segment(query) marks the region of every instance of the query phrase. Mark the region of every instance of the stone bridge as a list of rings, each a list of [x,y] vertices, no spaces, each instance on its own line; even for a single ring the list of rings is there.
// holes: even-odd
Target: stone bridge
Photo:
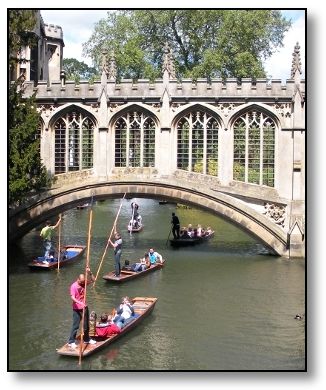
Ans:
[[[9,243],[12,243],[46,220],[89,200],[93,195],[94,200],[122,198],[125,193],[127,197],[132,197],[156,199],[163,199],[192,206],[225,220],[250,235],[273,255],[292,256],[292,245],[296,256],[299,252],[298,247],[303,241],[303,234],[301,230],[299,221],[295,222],[291,233],[288,228],[291,218],[288,214],[283,212],[289,206],[285,203],[280,203],[280,199],[271,191],[268,198],[262,199],[256,195],[262,193],[261,189],[222,187],[214,177],[203,177],[194,173],[176,172],[170,177],[159,175],[156,169],[129,168],[125,169],[115,170],[107,180],[100,179],[92,169],[69,174],[57,175],[54,179],[53,187],[42,193],[34,196],[23,206],[15,208],[9,212]],[[298,234],[291,234],[296,228]],[[300,256],[303,254],[301,249]]]

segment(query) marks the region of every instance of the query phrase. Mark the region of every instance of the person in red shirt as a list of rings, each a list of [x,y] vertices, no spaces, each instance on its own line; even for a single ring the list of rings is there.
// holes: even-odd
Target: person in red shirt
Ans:
[[[90,339],[89,334],[89,312],[88,305],[85,299],[84,303],[85,293],[85,283],[90,284],[94,282],[95,278],[88,266],[86,269],[87,274],[91,276],[91,280],[89,280],[87,276],[86,280],[84,274],[80,274],[77,279],[70,287],[70,296],[72,301],[73,315],[73,323],[69,337],[68,346],[72,348],[76,348],[75,338],[81,321],[82,319],[83,309],[85,310],[84,317],[84,335],[83,340],[85,344],[96,344],[95,340]]]
[[[100,320],[96,326],[96,334],[99,336],[105,337],[109,337],[112,335],[120,333],[121,330],[119,326],[112,322],[111,317],[106,314],[102,314],[100,318]]]

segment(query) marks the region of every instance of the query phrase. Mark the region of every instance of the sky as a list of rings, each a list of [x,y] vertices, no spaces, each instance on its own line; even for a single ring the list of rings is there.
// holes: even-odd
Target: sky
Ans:
[[[106,19],[108,10],[92,9],[94,10],[66,10],[45,10],[41,9],[41,14],[45,23],[59,26],[62,28],[64,41],[65,45],[63,53],[65,58],[75,58],[80,61],[84,62],[92,67],[91,59],[82,56],[82,43],[88,41],[94,29],[94,25],[101,19]],[[292,55],[295,44],[299,41],[302,67],[302,71],[301,78],[305,78],[305,36],[306,32],[305,25],[305,10],[286,10],[282,11],[283,15],[287,20],[291,20],[293,24],[290,30],[285,35],[284,42],[284,47],[274,54],[270,60],[265,63],[265,68],[268,75],[272,76],[272,79],[281,79],[283,84],[291,77]]]

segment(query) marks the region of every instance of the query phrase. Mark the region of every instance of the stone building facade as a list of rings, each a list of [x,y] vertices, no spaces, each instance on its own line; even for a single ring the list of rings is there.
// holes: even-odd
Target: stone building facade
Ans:
[[[198,188],[214,187],[255,208],[289,234],[293,252],[301,256],[304,252],[305,208],[305,80],[300,78],[301,72],[300,47],[298,43],[294,46],[292,65],[289,69],[290,77],[284,86],[279,80],[258,79],[255,84],[249,79],[243,79],[239,86],[236,79],[228,79],[224,84],[220,78],[209,82],[203,78],[193,82],[188,78],[178,82],[175,76],[173,55],[167,43],[164,48],[164,61],[162,65],[162,78],[152,83],[146,79],[141,79],[134,83],[129,78],[116,82],[117,71],[114,53],[102,50],[101,79],[92,84],[87,80],[81,80],[79,84],[65,79],[62,64],[64,41],[61,27],[43,23],[40,16],[39,25],[40,39],[37,74],[41,77],[36,81],[28,78],[28,71],[25,82],[26,96],[36,92],[38,109],[41,114],[40,136],[41,140],[41,155],[50,175],[58,177],[74,172],[89,171],[102,182],[134,174],[177,179],[181,183],[191,177]]]

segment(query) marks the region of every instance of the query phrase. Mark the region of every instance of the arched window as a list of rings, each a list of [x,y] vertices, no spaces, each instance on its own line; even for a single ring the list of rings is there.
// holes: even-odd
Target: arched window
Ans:
[[[54,125],[55,133],[55,174],[63,173],[85,169],[93,167],[93,147],[94,122],[88,117],[78,112],[69,112],[57,120]]]
[[[134,111],[130,111],[118,119],[115,124],[115,167],[155,167],[155,123],[153,119],[142,112]]]
[[[177,124],[177,168],[179,169],[211,175],[218,176],[218,136],[219,126],[217,120],[206,112],[196,110],[180,118]]]
[[[234,153],[233,176],[234,180],[240,181],[273,187],[274,183],[275,146],[275,124],[273,120],[264,113],[256,111],[245,112],[241,117],[236,120],[233,128],[234,132]]]

